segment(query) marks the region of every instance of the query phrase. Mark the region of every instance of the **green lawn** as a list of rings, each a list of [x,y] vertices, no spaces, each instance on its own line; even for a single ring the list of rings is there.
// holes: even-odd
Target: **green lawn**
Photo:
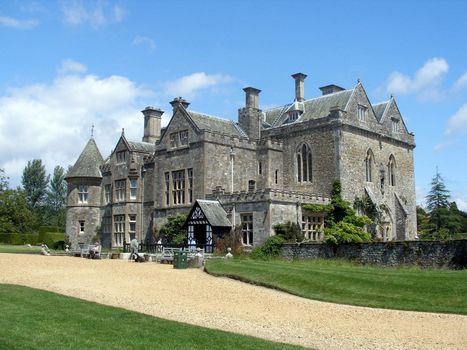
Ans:
[[[338,303],[383,308],[420,311],[447,313],[467,314],[467,270],[460,271],[439,269],[395,268],[388,268],[356,265],[349,262],[327,260],[311,261],[295,261],[291,262],[278,260],[268,261],[259,261],[248,259],[234,259],[232,260],[209,260],[206,264],[206,270],[213,275],[230,277],[252,283],[278,289],[307,298]]]
[[[165,320],[113,307],[105,306],[49,292],[18,286],[0,284],[0,309],[2,313],[0,320],[0,349],[111,349],[165,349],[169,350],[210,349],[250,349],[254,350],[269,349],[305,349],[301,347],[270,342],[255,338]]]
[[[12,253],[33,254],[40,254],[41,249],[40,246],[33,246],[29,247],[25,245],[16,245],[0,244],[0,253]]]

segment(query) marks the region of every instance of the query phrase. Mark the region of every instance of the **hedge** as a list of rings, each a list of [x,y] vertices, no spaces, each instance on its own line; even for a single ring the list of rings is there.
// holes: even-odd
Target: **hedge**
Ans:
[[[0,243],[15,245],[22,245],[27,244],[36,245],[44,243],[51,248],[61,244],[65,239],[65,233],[49,232],[42,232],[38,234],[24,234],[12,233],[14,234],[2,233],[0,235]]]

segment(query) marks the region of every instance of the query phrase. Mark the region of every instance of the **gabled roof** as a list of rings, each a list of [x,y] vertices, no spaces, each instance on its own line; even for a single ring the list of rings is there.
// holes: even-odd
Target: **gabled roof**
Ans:
[[[372,105],[373,110],[378,121],[381,121],[381,119],[390,101],[386,101],[384,102],[383,102],[375,104]]]
[[[67,175],[66,178],[86,177],[95,178],[101,178],[102,176],[100,168],[104,161],[102,156],[93,138],[91,138],[86,145],[78,159],[72,168]]]
[[[155,148],[155,144],[146,142],[142,142],[132,141],[126,140],[128,144],[130,150],[133,151],[146,153],[150,153],[154,152]]]
[[[218,200],[204,200],[198,199],[193,206],[183,226],[185,229],[191,220],[195,220],[193,217],[193,213],[195,213],[196,219],[203,219],[207,220],[212,227],[231,227],[232,225],[230,221],[228,220],[226,212]],[[197,214],[197,208],[199,208],[204,216],[205,217],[200,217],[199,211]]]
[[[329,115],[331,108],[336,107],[344,111],[354,89],[349,90],[345,90],[325,95],[305,101],[303,103],[303,112],[297,122],[302,122],[325,117]],[[292,103],[265,111],[266,117],[266,122],[272,125],[272,127],[279,126],[287,119],[285,116],[287,112],[293,104]]]
[[[216,117],[204,114],[197,112],[186,110],[190,117],[197,127],[201,130],[210,130],[215,132],[222,133],[234,136],[241,137],[245,137],[245,134],[238,124],[230,120],[223,119]]]

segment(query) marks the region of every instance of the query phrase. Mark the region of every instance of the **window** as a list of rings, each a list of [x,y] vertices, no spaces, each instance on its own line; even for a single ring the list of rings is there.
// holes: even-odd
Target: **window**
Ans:
[[[122,246],[123,244],[125,232],[125,216],[123,215],[115,215],[114,218],[114,224],[115,232],[114,230],[115,242],[116,246]]]
[[[312,182],[312,158],[311,151],[308,145],[304,144],[298,149],[296,156],[297,176],[298,182]]]
[[[138,180],[136,179],[130,179],[130,200],[136,200],[137,198],[137,194]]]
[[[365,122],[367,118],[367,113],[368,109],[364,106],[360,105],[358,105],[358,117],[361,122]]]
[[[188,202],[191,203],[193,202],[193,169],[189,168],[191,169],[187,169],[188,185]]]
[[[299,117],[300,115],[299,111],[294,111],[290,113],[289,114],[287,120],[283,123],[286,124],[291,123],[296,121]]]
[[[250,192],[254,192],[255,190],[255,181],[253,180],[249,180],[248,183],[248,191]]]
[[[251,246],[253,243],[253,214],[243,214],[241,215],[242,235],[243,236],[242,243],[245,245]]]
[[[126,182],[126,180],[119,180],[115,181],[115,189],[116,201],[119,202],[125,201]]]
[[[317,241],[322,239],[322,235],[324,228],[324,217],[322,216],[302,215],[302,231],[304,235],[305,239]]]
[[[395,178],[395,160],[393,155],[391,155],[389,159],[388,168],[388,176],[389,186],[395,186],[396,183]]]
[[[136,215],[130,214],[129,217],[129,233],[131,237],[135,237],[136,231]]]
[[[258,174],[261,175],[262,173],[262,163],[260,160],[258,163]]]
[[[178,132],[176,133],[171,133],[170,136],[170,147],[173,148],[178,147],[179,141],[179,134]]]
[[[399,133],[400,131],[400,126],[399,122],[400,123],[398,119],[392,119],[392,132],[395,133]]]
[[[365,159],[366,177],[366,181],[368,182],[372,182],[373,164],[373,154],[370,148],[367,152],[366,158]]]
[[[85,222],[86,221],[79,221],[79,234],[84,234]]]
[[[111,236],[112,224],[112,218],[110,217],[103,217],[102,227],[103,233],[107,234],[110,236]]]
[[[170,176],[169,172],[166,172],[165,175],[165,179],[166,197],[166,205],[168,206],[170,203]]]
[[[172,173],[173,187],[172,191],[173,195],[173,204],[175,205],[180,204],[184,204],[185,202],[185,173],[184,169],[179,171],[173,171]]]
[[[275,173],[275,184],[278,184],[278,171],[276,168]]]
[[[109,204],[111,201],[111,186],[110,184],[106,184],[104,188],[104,194],[105,204]]]
[[[182,130],[184,131],[180,131],[180,137],[179,135],[180,141],[180,145],[185,146],[183,145],[188,145],[188,130]]]
[[[83,204],[88,202],[88,186],[83,185],[79,185],[78,188],[78,203],[79,203]]]
[[[126,151],[120,151],[116,153],[117,164],[118,163],[124,163],[126,160]]]

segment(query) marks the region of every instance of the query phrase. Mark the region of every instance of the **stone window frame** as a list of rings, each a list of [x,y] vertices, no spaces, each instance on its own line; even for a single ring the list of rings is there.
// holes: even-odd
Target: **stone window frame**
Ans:
[[[116,160],[117,164],[121,164],[126,162],[126,150],[122,151],[117,151],[116,154]]]
[[[112,217],[110,216],[104,216],[102,220],[102,230],[104,234],[108,234],[111,235],[112,227]]]
[[[391,127],[392,133],[400,133],[401,131],[400,124],[400,120],[396,118],[391,118]]]
[[[129,232],[130,238],[133,234],[135,238],[136,236],[136,231],[137,215],[135,214],[128,214]]]
[[[188,144],[188,130],[183,130],[179,132],[180,147],[181,146],[187,146]]]
[[[275,171],[275,184],[278,184],[278,175],[279,171],[277,168]]]
[[[126,179],[122,179],[120,180],[116,180],[115,183],[115,201],[118,202],[124,202],[126,199]]]
[[[88,199],[89,189],[87,185],[78,185],[78,203],[81,204],[86,204],[88,203]]]
[[[253,217],[253,213],[242,213],[240,215],[242,231],[242,244],[245,246],[252,246],[253,244],[254,232]]]
[[[185,190],[186,186],[185,169],[180,170],[172,171],[172,195],[173,205],[180,205],[185,204]]]
[[[81,236],[82,235],[85,233],[85,220],[79,220],[78,223],[79,227],[78,225],[78,232]]]
[[[313,183],[313,158],[311,148],[306,142],[302,142],[297,148],[295,154],[295,161],[296,179],[297,183]]]
[[[121,214],[117,215],[114,215],[113,220],[114,218],[114,237],[116,246],[119,247],[123,246],[123,244],[125,236],[125,215]]]
[[[393,154],[392,153],[389,157],[388,166],[387,164],[388,170],[388,185],[393,187],[396,186],[396,162],[395,158]]]
[[[318,215],[314,213],[302,213],[302,232],[306,240],[316,241],[320,241],[323,239],[324,231],[324,215]]]
[[[368,118],[368,107],[363,105],[358,104],[357,108],[357,112],[358,118],[360,122],[366,122]]]
[[[170,172],[166,172],[164,173],[165,181],[165,186],[166,202],[166,206],[169,206],[170,204]]]
[[[365,181],[368,182],[373,182],[374,167],[373,166],[375,162],[375,159],[374,154],[371,148],[369,148],[366,153],[365,162]]]
[[[138,181],[138,179],[136,178],[131,178],[129,179],[130,183],[130,200],[137,200]]]
[[[259,161],[258,164],[258,174],[261,175],[262,175],[262,161]]]
[[[188,203],[192,203],[193,201],[193,168],[188,168],[187,171],[187,179],[188,199]]]

